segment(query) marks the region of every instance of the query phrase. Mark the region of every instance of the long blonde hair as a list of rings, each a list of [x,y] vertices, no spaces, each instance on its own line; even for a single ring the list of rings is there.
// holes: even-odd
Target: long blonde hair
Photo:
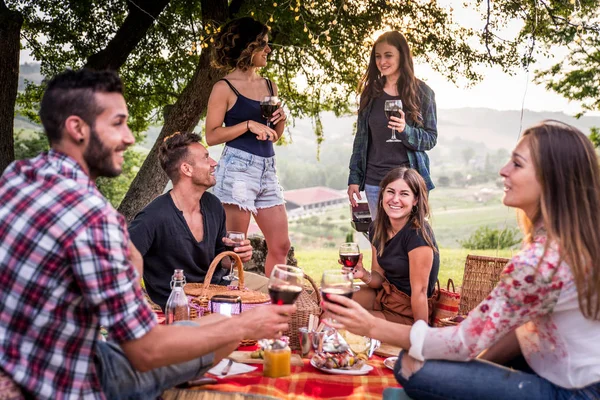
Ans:
[[[547,233],[547,247],[552,241],[558,244],[562,260],[568,263],[571,269],[577,289],[580,310],[587,319],[600,320],[600,172],[597,155],[591,142],[580,130],[559,121],[547,120],[524,131],[523,137],[528,137],[532,160],[542,191],[537,212],[531,221],[524,213],[520,213],[520,220],[526,242],[532,242],[535,228],[541,222]]]
[[[380,183],[380,189],[378,199],[377,214],[374,225],[373,243],[377,243],[377,255],[382,256],[385,246],[385,244],[388,240],[388,235],[391,229],[391,222],[383,207],[383,197],[386,187],[397,180],[402,179],[406,182],[409,188],[417,199],[417,203],[413,210],[409,221],[424,239],[429,247],[431,247],[434,252],[438,251],[434,244],[432,235],[426,221],[430,214],[428,200],[428,191],[425,182],[419,173],[414,169],[403,167],[397,167],[387,173]]]

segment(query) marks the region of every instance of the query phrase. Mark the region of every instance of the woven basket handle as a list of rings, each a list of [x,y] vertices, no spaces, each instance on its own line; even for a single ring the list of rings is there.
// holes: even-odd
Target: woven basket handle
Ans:
[[[436,297],[435,301],[439,301],[439,300],[441,296],[441,291],[439,279],[437,281],[436,279],[437,295],[437,299]]]
[[[447,290],[450,291],[450,285],[452,285],[452,292],[456,292],[454,284],[452,279],[450,277],[448,280],[447,286]],[[439,279],[438,281],[438,288],[439,286]]]
[[[217,266],[222,259],[227,256],[232,257],[235,263],[235,267],[237,267],[239,282],[238,287],[243,290],[244,286],[244,275],[243,264],[238,254],[232,251],[226,251],[217,255],[213,260],[210,265],[207,273],[204,280],[201,296],[205,296],[210,284],[215,270]]]
[[[304,278],[309,281],[309,282],[315,291],[315,292],[317,296],[317,303],[319,306],[320,307],[322,299],[321,296],[320,292],[317,286],[312,278],[308,275],[304,273]]]

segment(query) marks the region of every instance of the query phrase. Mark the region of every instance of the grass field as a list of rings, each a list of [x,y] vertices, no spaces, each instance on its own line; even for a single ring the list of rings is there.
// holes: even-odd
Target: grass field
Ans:
[[[515,250],[476,250],[440,248],[440,263],[439,280],[443,285],[451,277],[456,285],[461,286],[465,260],[468,254],[509,258],[514,254]],[[338,249],[314,249],[306,250],[296,251],[296,257],[298,261],[298,265],[319,284],[320,278],[324,270],[342,268],[337,262],[338,258]],[[363,252],[363,256],[365,268],[370,269],[371,263],[371,250]]]
[[[432,216],[431,222],[440,250],[440,283],[446,283],[448,278],[452,278],[456,285],[461,285],[466,254],[474,254],[509,258],[515,253],[516,249],[490,250],[469,250],[460,248],[459,240],[467,239],[480,226],[489,226],[500,229],[517,226],[515,211],[502,205],[501,200],[501,191],[496,188],[489,190],[490,194],[484,202],[477,200],[477,195],[483,186],[464,188],[437,188],[431,192],[430,201]],[[290,234],[299,264],[306,272],[318,282],[323,270],[340,268],[338,262],[338,246],[345,241],[346,234],[353,231],[350,225],[350,214],[349,207],[340,207],[302,220],[290,222]],[[371,251],[365,238],[355,232],[354,237],[360,244],[363,254],[365,267],[370,268],[371,262]]]

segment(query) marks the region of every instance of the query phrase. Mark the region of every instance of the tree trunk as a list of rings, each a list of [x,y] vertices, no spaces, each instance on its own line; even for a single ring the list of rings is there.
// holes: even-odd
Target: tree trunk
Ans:
[[[201,54],[194,76],[184,89],[166,117],[165,122],[157,139],[120,205],[119,210],[130,222],[138,212],[163,191],[168,181],[168,177],[161,168],[157,156],[158,148],[165,137],[177,131],[192,131],[198,123],[201,115],[206,108],[211,89],[215,82],[219,80],[223,75],[220,71],[216,70],[210,66],[210,52],[204,49]],[[220,24],[226,20],[228,15],[227,0],[201,0],[202,20]]]
[[[123,23],[119,28],[115,35],[110,41],[104,49],[89,57],[86,63],[85,67],[98,70],[102,70],[106,69],[117,70],[124,64],[128,56],[145,36],[155,20],[166,7],[170,0],[137,0],[135,5],[131,2],[129,3],[129,12]]]
[[[18,12],[9,10],[5,5],[4,0],[0,0],[0,172],[4,170],[14,159],[14,115],[15,105],[18,88],[20,47],[20,33],[23,22],[23,16]]]

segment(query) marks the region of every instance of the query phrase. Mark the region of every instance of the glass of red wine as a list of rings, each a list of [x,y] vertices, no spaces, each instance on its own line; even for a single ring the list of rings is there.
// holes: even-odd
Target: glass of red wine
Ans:
[[[386,100],[385,102],[384,109],[386,117],[389,120],[392,116],[395,117],[401,118],[400,112],[402,109],[402,100]],[[396,132],[395,128],[392,128],[392,135],[390,139],[386,140],[386,142],[401,142],[401,140],[396,137]]]
[[[340,260],[342,261],[343,267],[346,272],[351,272],[357,264],[359,260],[360,252],[359,246],[357,243],[347,242],[340,245],[339,252]]]
[[[268,289],[272,304],[280,305],[289,304],[293,304],[303,290],[303,285],[304,273],[300,268],[281,264],[276,264],[274,267],[269,280]]]
[[[241,232],[233,231],[227,231],[226,237],[234,243],[229,244],[229,242],[225,242],[227,252],[228,251],[234,251],[234,248],[242,244],[245,239],[245,234]],[[231,281],[235,280],[237,278],[234,272],[234,261],[235,260],[231,259],[230,271],[229,274],[223,277],[224,280]]]
[[[272,124],[271,124],[270,120],[273,116],[274,112],[279,108],[279,101],[278,96],[265,96],[261,102],[260,100],[260,106],[263,118],[266,118],[267,122],[267,127],[272,128]]]
[[[360,251],[358,243],[348,242],[340,245],[339,252],[340,259],[343,265],[342,271],[347,274],[351,274],[353,269],[355,268],[358,263],[360,255]],[[356,285],[354,287],[354,291],[360,290],[360,286]]]
[[[320,288],[323,300],[328,302],[332,302],[327,295],[332,294],[341,295],[350,298],[352,298],[354,292],[352,275],[347,273],[342,270],[325,270],[322,276],[321,284]]]

